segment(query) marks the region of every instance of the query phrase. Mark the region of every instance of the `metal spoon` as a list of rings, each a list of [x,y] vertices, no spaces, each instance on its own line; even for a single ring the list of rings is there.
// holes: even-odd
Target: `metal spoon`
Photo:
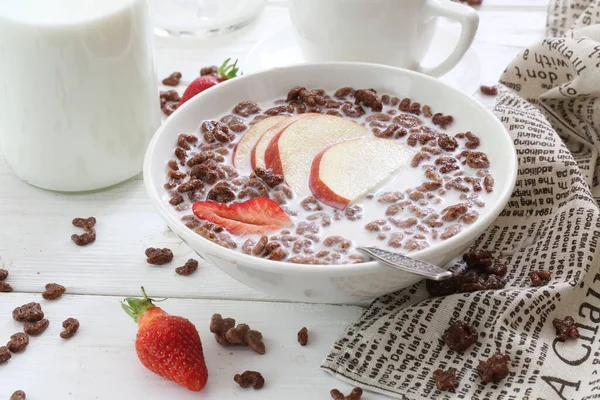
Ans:
[[[356,248],[384,264],[385,265],[407,272],[413,273],[435,281],[445,280],[451,277],[452,273],[448,271],[429,263],[422,261],[400,254],[388,251],[375,247],[358,247]]]

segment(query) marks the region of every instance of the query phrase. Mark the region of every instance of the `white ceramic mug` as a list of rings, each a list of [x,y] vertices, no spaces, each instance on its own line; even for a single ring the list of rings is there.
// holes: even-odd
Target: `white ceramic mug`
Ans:
[[[290,14],[293,25],[299,37],[300,44],[307,61],[315,62],[334,61],[355,61],[385,64],[410,69],[433,76],[440,76],[452,69],[464,55],[473,41],[479,22],[478,13],[471,8],[448,0],[290,0]],[[459,22],[462,26],[461,35],[455,48],[447,58],[435,67],[424,67],[420,63],[429,48],[435,32],[437,17],[445,17]]]
[[[16,1],[0,0],[0,151],[17,176],[36,187],[60,191],[86,191],[113,185],[141,172],[145,149],[161,118],[153,54],[153,37],[147,0],[22,0]]]

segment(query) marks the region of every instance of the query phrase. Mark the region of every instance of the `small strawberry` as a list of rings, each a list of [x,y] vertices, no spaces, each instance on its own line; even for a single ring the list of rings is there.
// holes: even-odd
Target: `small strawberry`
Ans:
[[[223,81],[236,77],[239,70],[237,66],[237,60],[231,65],[229,57],[218,69],[218,73],[217,76],[213,75],[208,75],[200,76],[190,83],[184,92],[178,104],[178,108],[180,106],[193,97],[207,89]]]
[[[200,391],[205,387],[208,377],[208,372],[205,364],[201,340],[195,326],[188,320],[182,317],[169,315],[160,308],[155,306],[142,287],[143,298],[126,298],[122,304],[123,310],[138,323],[138,331],[136,339],[136,350],[139,360],[147,369],[192,391]]]
[[[261,197],[257,197],[240,203],[233,203],[229,205],[213,202],[197,202],[193,204],[193,213],[200,219],[209,221],[220,225],[233,234],[263,234],[292,224],[290,217],[286,214],[276,202],[270,199]]]

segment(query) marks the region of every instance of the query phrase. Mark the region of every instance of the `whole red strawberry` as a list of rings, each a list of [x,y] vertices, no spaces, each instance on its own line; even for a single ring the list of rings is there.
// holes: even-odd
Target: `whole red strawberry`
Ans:
[[[142,287],[143,298],[126,298],[122,304],[123,309],[138,323],[138,331],[136,339],[136,350],[139,360],[147,369],[192,391],[200,391],[205,387],[208,377],[208,372],[205,364],[201,340],[195,326],[188,320],[182,317],[169,315],[160,308],[155,306]]]
[[[197,78],[189,84],[179,102],[178,107],[180,106],[193,97],[207,89],[223,81],[236,77],[239,70],[237,66],[237,59],[233,64],[229,64],[231,59],[227,59],[218,69],[217,75],[205,75]]]

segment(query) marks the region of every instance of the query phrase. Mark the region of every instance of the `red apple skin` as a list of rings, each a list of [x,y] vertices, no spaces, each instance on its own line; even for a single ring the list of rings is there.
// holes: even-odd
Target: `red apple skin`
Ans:
[[[271,143],[273,143],[273,139],[276,137],[280,136],[281,132],[284,130],[295,121],[293,121],[288,124],[285,125],[275,136],[269,144],[265,150],[265,164],[266,168],[271,168],[268,166],[267,159],[267,153],[266,153],[269,148]],[[250,157],[252,170],[256,169],[256,149],[257,145],[255,145],[251,151],[251,155]],[[276,173],[281,174],[281,171]],[[260,141],[256,143],[258,144],[261,141],[259,140]],[[279,168],[282,169],[282,167]]]
[[[276,127],[280,124],[283,125],[281,129],[271,141],[265,150],[265,167],[270,168],[267,163],[266,156],[267,158],[267,150],[275,138],[275,137],[279,137],[282,132],[288,127],[299,119],[310,114],[299,114],[289,118],[288,120],[281,122],[273,127],[272,128]],[[260,140],[256,144],[251,151],[250,159],[251,163],[251,166],[253,170],[256,168],[256,148]],[[281,161],[279,162],[280,170],[282,171]],[[278,174],[282,174],[282,172],[278,172]],[[278,150],[277,153],[278,155]]]
[[[243,141],[245,136],[249,133],[254,129],[254,126],[251,126],[240,138],[236,144],[232,152],[232,162],[234,167],[238,168],[242,168],[245,166],[236,165],[236,155],[240,145]],[[255,165],[252,158],[255,151],[254,149],[255,147],[254,145],[250,153],[250,158],[252,169],[253,170],[255,169]],[[277,116],[272,116],[274,117],[269,117],[265,120],[267,120],[270,118],[281,118]],[[272,127],[278,124],[277,122],[276,124],[272,126]],[[279,123],[283,122],[284,121],[279,121]],[[268,131],[270,128],[266,130]]]
[[[233,166],[236,168],[238,168],[240,167],[235,164],[235,156],[238,148],[239,142],[240,141],[238,141],[235,146],[232,152],[232,158],[231,158]],[[254,170],[254,167],[251,168]]]
[[[252,148],[250,157],[251,165],[252,170],[255,170],[256,168],[256,145]]]
[[[297,119],[285,127],[278,133],[274,136],[267,147],[265,151],[265,162],[266,168],[272,169],[274,174],[278,174],[283,175],[283,169],[280,157],[279,148],[279,139],[285,130],[295,122],[297,121]],[[307,113],[296,116],[302,118],[308,116],[323,115],[316,113]]]
[[[313,160],[311,167],[309,178],[309,187],[313,195],[321,202],[339,210],[344,210],[349,204],[350,200],[339,195],[332,191],[320,178],[319,172],[322,158],[325,152],[329,148],[326,148],[317,155]]]
[[[278,140],[282,133],[286,129],[284,129],[273,138],[267,147],[265,151],[265,162],[266,168],[271,169],[275,175],[276,174],[283,175],[283,170],[279,152]]]

